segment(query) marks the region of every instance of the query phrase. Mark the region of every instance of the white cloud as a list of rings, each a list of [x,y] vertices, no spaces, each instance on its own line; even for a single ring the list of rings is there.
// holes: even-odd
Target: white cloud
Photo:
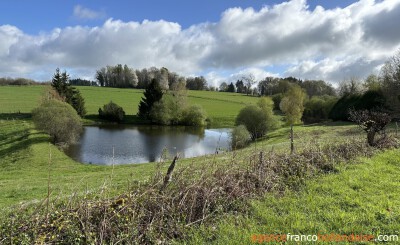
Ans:
[[[74,18],[83,20],[87,20],[100,19],[105,17],[105,12],[103,11],[97,11],[86,8],[80,5],[75,5],[73,10],[73,14]]]
[[[251,72],[259,79],[273,74],[261,68],[276,65],[280,67],[290,67],[285,71],[278,71],[282,75],[290,75],[305,79],[324,79],[330,82],[337,82],[349,76],[363,77],[377,68],[400,47],[400,28],[396,27],[400,20],[400,0],[388,0],[376,2],[372,0],[361,0],[347,7],[328,10],[321,7],[309,9],[305,0],[294,0],[271,6],[266,6],[258,10],[252,9],[231,8],[222,13],[220,21],[213,23],[200,23],[183,30],[178,23],[161,20],[157,21],[127,22],[111,19],[106,20],[103,25],[95,27],[76,26],[63,28],[57,28],[49,32],[36,35],[28,35],[14,26],[7,25],[0,26],[0,76],[24,76],[42,79],[45,73],[50,78],[56,67],[72,70],[85,77],[89,74],[95,74],[95,70],[105,65],[126,64],[138,69],[151,66],[166,67],[183,75],[193,74],[206,76],[212,84],[231,80],[245,72]],[[74,10],[75,16],[85,19],[98,18],[100,13],[77,5]]]

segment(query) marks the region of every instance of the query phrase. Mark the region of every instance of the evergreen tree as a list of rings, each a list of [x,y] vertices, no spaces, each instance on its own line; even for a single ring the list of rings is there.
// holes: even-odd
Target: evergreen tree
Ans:
[[[58,68],[57,68],[52,80],[51,85],[63,99],[75,109],[79,116],[83,117],[86,114],[85,105],[84,99],[78,90],[70,85],[69,82],[69,76],[65,70],[63,73],[60,73],[60,69]]]
[[[144,97],[142,97],[142,99],[139,104],[138,112],[138,116],[144,119],[148,119],[149,117],[150,112],[155,102],[156,102],[160,101],[163,95],[162,89],[160,85],[155,78],[151,82],[144,92]]]

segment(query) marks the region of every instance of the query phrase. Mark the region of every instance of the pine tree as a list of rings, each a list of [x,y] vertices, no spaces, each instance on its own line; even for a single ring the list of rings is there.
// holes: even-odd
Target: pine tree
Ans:
[[[60,73],[60,69],[58,68],[57,68],[52,80],[51,85],[63,99],[75,109],[79,116],[83,117],[86,114],[85,105],[84,99],[78,90],[70,85],[69,82],[69,76],[65,70],[63,73]]]
[[[162,89],[156,79],[152,79],[151,83],[149,85],[144,92],[144,96],[141,101],[140,100],[139,107],[138,116],[144,119],[148,119],[149,118],[149,114],[151,110],[154,103],[160,101],[163,95]]]

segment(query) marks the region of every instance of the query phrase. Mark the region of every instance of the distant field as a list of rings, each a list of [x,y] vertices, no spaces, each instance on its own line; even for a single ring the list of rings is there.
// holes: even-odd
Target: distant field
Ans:
[[[213,127],[231,127],[234,123],[234,119],[241,108],[247,104],[256,103],[258,98],[235,93],[227,93],[203,91],[188,91],[189,102],[192,104],[198,104],[203,107],[212,121]],[[144,90],[134,89],[106,88],[102,87],[78,87],[85,99],[88,115],[97,115],[99,107],[107,103],[111,100],[123,107],[127,115],[135,115]],[[0,89],[0,113],[30,113],[32,109],[36,107],[39,101],[40,97],[44,90],[45,86],[2,86]]]

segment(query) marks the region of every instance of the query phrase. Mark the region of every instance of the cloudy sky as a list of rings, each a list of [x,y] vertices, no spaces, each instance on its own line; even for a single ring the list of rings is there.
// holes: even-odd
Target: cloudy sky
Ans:
[[[268,76],[293,76],[303,79],[323,79],[333,84],[351,77],[365,78],[368,74],[378,72],[381,65],[400,48],[400,0],[362,0],[358,1],[340,0],[294,0],[290,1],[232,0],[213,0],[191,1],[186,0],[106,1],[43,1],[5,0],[0,2],[0,77],[24,77],[40,80],[49,80],[57,67],[64,69],[74,77],[93,79],[96,70],[106,65],[125,64],[136,69],[154,66],[165,67],[182,75],[204,75],[213,84],[233,80],[245,74],[252,73],[258,79]]]

